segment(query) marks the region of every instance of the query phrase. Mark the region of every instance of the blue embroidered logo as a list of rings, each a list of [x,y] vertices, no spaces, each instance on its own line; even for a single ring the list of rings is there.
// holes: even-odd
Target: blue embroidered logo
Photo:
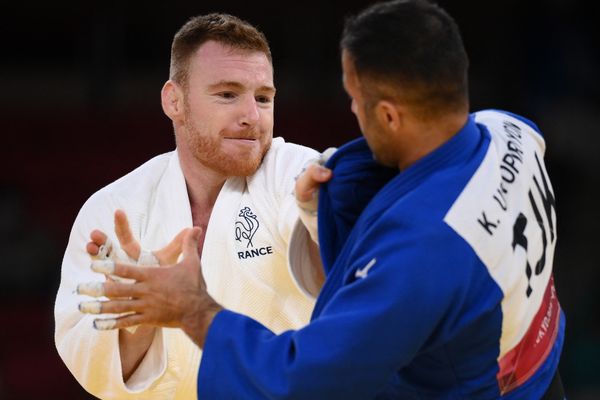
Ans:
[[[238,217],[242,217],[235,222],[235,239],[241,243],[243,239],[247,240],[246,248],[250,247],[254,247],[252,240],[257,230],[258,230],[259,224],[257,217],[252,211],[249,207],[245,207],[240,210]]]

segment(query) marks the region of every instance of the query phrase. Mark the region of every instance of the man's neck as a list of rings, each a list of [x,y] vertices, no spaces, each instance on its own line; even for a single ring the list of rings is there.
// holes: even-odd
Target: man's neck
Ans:
[[[227,176],[213,170],[202,164],[190,153],[178,147],[178,153],[183,174],[185,179],[192,212],[200,210],[208,210],[210,213],[220,191],[227,178]]]
[[[200,163],[193,155],[178,147],[178,153],[182,170],[185,179],[189,199],[193,225],[202,229],[198,242],[198,252],[201,257],[208,226],[212,210],[220,191],[228,177],[219,173]]]

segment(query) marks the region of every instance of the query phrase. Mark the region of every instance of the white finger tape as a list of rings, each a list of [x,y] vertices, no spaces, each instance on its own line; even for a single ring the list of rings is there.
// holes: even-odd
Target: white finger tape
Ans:
[[[333,147],[329,147],[323,152],[319,158],[319,159],[318,163],[323,166],[326,164],[326,163],[337,150],[337,148]]]
[[[95,272],[101,273],[107,275],[113,274],[115,269],[115,265],[114,261],[109,259],[104,259],[106,260],[93,260],[91,264],[91,269]]]
[[[97,301],[84,301],[86,302],[81,302],[79,305],[79,311],[83,313],[92,314],[100,314],[102,309],[102,305],[101,302]]]
[[[107,237],[106,241],[103,245],[99,246],[99,250],[97,256],[95,256],[99,259],[106,259],[110,257],[112,249],[112,243],[111,239]]]
[[[153,253],[153,252],[146,250],[142,249],[139,258],[137,262],[137,265],[150,266],[159,266],[159,261]]]
[[[137,261],[129,256],[123,249],[119,247],[115,247],[114,250],[111,255],[111,259],[116,262],[120,263],[131,264],[136,264]]]
[[[104,286],[102,282],[89,282],[87,283],[82,283],[77,286],[77,293],[81,295],[86,295],[94,297],[99,297],[104,296]]]
[[[116,323],[116,319],[96,319],[93,324],[95,329],[100,330],[110,330],[115,329]]]

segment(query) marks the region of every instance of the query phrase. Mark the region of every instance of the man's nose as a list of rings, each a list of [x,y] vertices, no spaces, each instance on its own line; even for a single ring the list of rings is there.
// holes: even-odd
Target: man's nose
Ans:
[[[240,125],[248,126],[252,126],[256,125],[259,120],[260,116],[258,105],[256,99],[252,96],[248,96],[242,103],[242,107],[240,119]]]

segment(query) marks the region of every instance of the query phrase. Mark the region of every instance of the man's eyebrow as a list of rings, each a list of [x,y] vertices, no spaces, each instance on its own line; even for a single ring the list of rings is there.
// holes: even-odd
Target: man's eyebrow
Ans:
[[[271,94],[275,94],[276,90],[274,87],[270,86],[260,86],[257,91],[263,93]]]
[[[226,88],[232,89],[243,90],[247,88],[241,83],[236,81],[227,81],[223,80],[209,85],[209,90],[228,89]],[[265,93],[274,94],[276,91],[275,87],[264,85],[259,87],[257,91]]]
[[[215,83],[209,85],[209,89],[213,90],[216,89],[226,88],[237,89],[244,89],[244,84],[243,86],[240,82],[234,81],[228,81],[222,80]]]

